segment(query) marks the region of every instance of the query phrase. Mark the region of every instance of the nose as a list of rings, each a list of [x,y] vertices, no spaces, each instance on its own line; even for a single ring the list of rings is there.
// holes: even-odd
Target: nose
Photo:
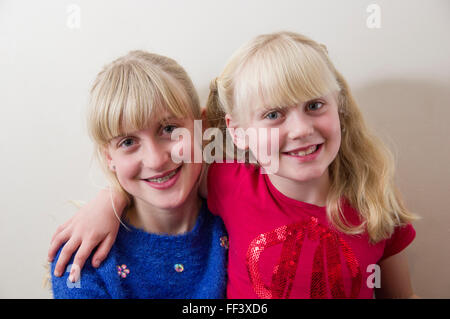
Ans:
[[[313,134],[314,130],[313,120],[306,114],[301,111],[300,108],[296,108],[290,111],[288,115],[286,121],[287,128],[289,133],[288,134],[289,139],[302,139],[309,136]]]
[[[141,149],[141,159],[142,167],[145,168],[150,169],[155,172],[160,172],[167,168],[170,157],[170,152],[168,152],[162,144],[152,139],[149,139],[145,141],[144,145]]]

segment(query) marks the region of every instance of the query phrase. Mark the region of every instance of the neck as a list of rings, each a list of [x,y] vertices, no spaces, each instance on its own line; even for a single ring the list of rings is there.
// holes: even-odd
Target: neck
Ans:
[[[127,218],[129,223],[135,227],[150,233],[174,235],[185,233],[190,231],[194,228],[197,218],[199,210],[201,205],[201,201],[197,194],[197,191],[192,191],[184,203],[177,207],[167,209],[163,209],[153,206],[148,203],[136,198],[134,200],[134,204],[127,212]]]
[[[288,197],[293,199],[311,204],[318,206],[326,206],[326,201],[330,186],[330,180],[328,170],[326,170],[324,174],[318,178],[304,182],[297,181],[284,177],[278,176],[273,174],[269,174],[268,176],[273,185],[283,194]]]

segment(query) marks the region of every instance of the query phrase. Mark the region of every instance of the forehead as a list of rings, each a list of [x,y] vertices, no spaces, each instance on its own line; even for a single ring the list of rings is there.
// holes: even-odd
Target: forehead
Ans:
[[[240,117],[251,114],[260,109],[283,108],[299,104],[313,99],[318,98],[339,90],[339,86],[334,73],[327,57],[322,53],[311,47],[291,42],[279,42],[261,49],[256,53],[248,58],[236,74],[234,95],[235,109]]]
[[[167,110],[162,110],[158,112],[156,111],[150,116],[146,120],[138,121],[135,119],[127,119],[126,117],[122,120],[119,135],[123,136],[137,131],[153,129],[158,129],[161,125],[165,125],[176,122],[177,124],[183,123],[187,123],[188,120],[192,120],[190,116],[179,114],[175,114]]]

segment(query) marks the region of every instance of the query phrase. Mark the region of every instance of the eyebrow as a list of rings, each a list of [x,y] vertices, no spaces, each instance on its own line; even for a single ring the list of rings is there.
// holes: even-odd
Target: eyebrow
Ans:
[[[257,113],[258,114],[262,114],[266,113],[270,111],[282,111],[286,109],[292,107],[290,106],[272,106],[266,105],[262,107],[261,107]]]
[[[174,120],[181,120],[182,118],[174,116],[175,115],[168,115],[170,116],[163,117],[158,121],[161,123],[162,123]]]
[[[293,105],[277,105],[273,106],[269,105],[264,105],[261,109],[268,111],[271,110],[281,110],[292,107],[295,107],[299,105],[307,104],[307,103],[319,100],[325,100],[327,96],[328,95],[322,95],[320,96],[314,97],[306,100],[297,102],[297,104]]]
[[[109,145],[109,143],[113,143],[118,140],[125,137],[125,136],[129,136],[127,135],[118,135],[120,136],[116,136],[111,139],[110,140],[108,143]]]
[[[184,119],[180,117],[176,117],[175,115],[171,114],[168,115],[164,117],[161,117],[158,121],[158,123],[165,123],[175,120],[179,121]],[[111,141],[116,139],[125,137],[133,133],[134,132],[125,132],[125,133],[118,135],[112,138],[111,137]]]

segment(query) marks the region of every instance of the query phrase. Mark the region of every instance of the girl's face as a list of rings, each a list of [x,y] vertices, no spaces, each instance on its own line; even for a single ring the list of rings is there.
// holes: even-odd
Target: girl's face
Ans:
[[[279,164],[278,171],[273,173],[278,176],[301,182],[307,182],[321,177],[327,171],[328,167],[336,157],[340,147],[341,139],[341,132],[337,101],[337,92],[291,107],[280,109],[260,109],[252,113],[248,127],[259,128],[279,128],[279,152],[278,156]],[[272,143],[270,131],[266,134],[258,136],[258,147],[266,147]],[[257,159],[256,151],[250,144],[250,149]]]
[[[194,188],[201,172],[202,163],[196,163],[191,159],[183,159],[188,162],[176,163],[172,158],[172,149],[181,151],[173,151],[179,155],[178,162],[183,157],[182,150],[190,149],[190,154],[195,154],[194,148],[201,146],[194,144],[194,120],[186,118],[175,118],[167,114],[160,120],[152,120],[148,128],[134,132],[125,136],[116,137],[110,141],[106,155],[109,167],[114,171],[121,186],[137,201],[141,201],[145,204],[162,209],[175,209],[184,203]],[[171,140],[171,134],[175,128],[183,128],[189,130],[191,139]]]

